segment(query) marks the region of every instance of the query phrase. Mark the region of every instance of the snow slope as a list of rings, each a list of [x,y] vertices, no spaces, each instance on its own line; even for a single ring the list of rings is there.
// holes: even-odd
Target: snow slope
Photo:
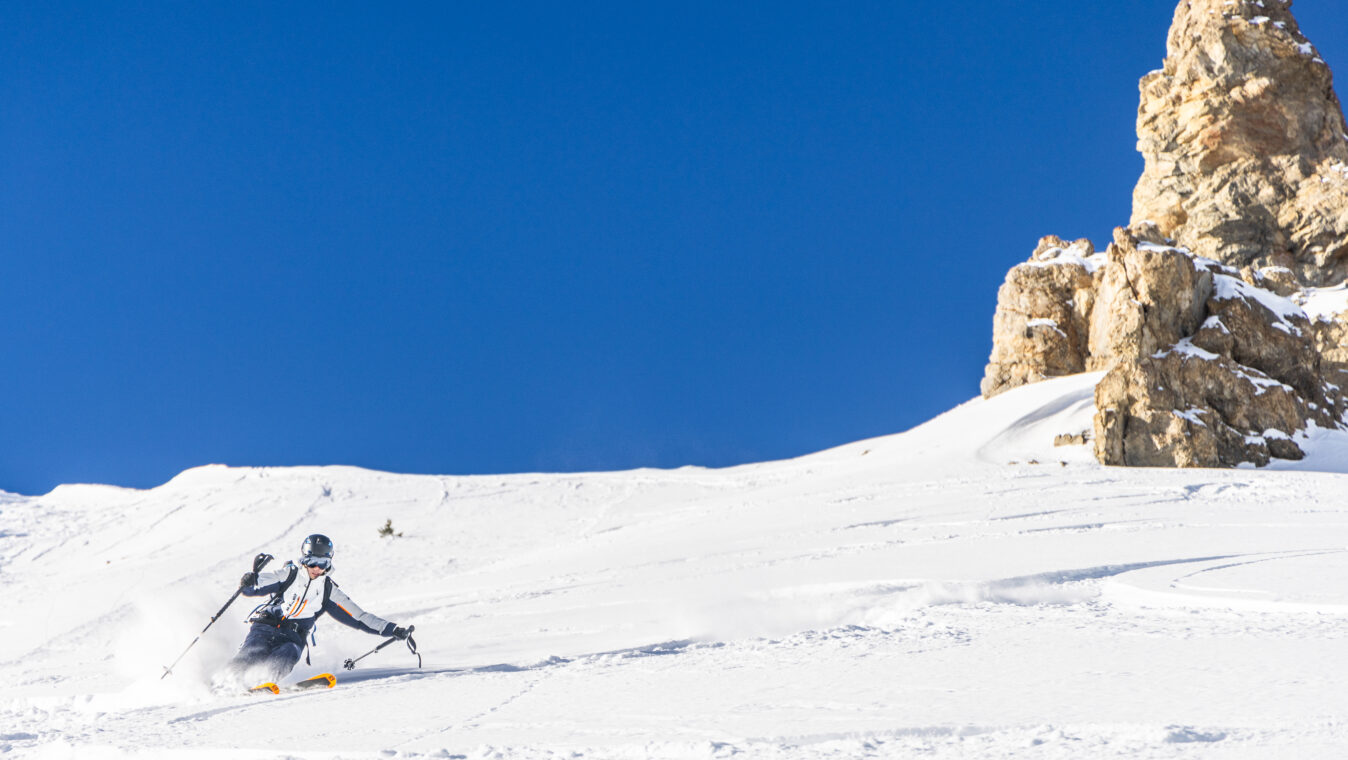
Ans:
[[[1081,375],[969,402],[914,430],[791,460],[724,469],[475,477],[405,476],[341,467],[277,469],[197,468],[149,492],[76,484],[40,497],[0,496],[0,756],[50,758],[715,757],[1204,758],[1341,757],[1347,744],[1348,546],[1348,446],[1342,433],[1317,433],[1307,461],[1258,471],[1103,469],[1083,446],[1053,447],[1054,435],[1089,430],[1095,375]],[[425,667],[397,644],[343,672],[339,664],[380,641],[324,620],[312,658],[294,677],[332,669],[341,680],[336,690],[262,697],[211,693],[208,675],[241,641],[248,604],[237,602],[165,680],[158,677],[223,603],[257,551],[291,557],[310,532],[327,532],[337,544],[336,580],[366,609],[416,629]],[[380,538],[376,530],[389,519],[401,537]]]

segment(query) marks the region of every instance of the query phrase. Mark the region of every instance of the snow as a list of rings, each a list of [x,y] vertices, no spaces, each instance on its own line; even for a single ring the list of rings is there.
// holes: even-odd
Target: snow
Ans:
[[[1139,241],[1136,247],[1140,250],[1159,252],[1179,252],[1192,257],[1192,253],[1186,248],[1177,246],[1164,245],[1145,241]]]
[[[1206,318],[1200,329],[1216,329],[1225,334],[1231,334],[1229,329],[1224,323],[1219,316],[1213,315]]]
[[[1279,388],[1289,393],[1294,393],[1294,389],[1290,386],[1277,380],[1254,368],[1242,365],[1237,368],[1232,368],[1232,372],[1256,387],[1255,395],[1261,395],[1271,388]]]
[[[1075,242],[1065,248],[1061,247],[1050,248],[1040,253],[1034,260],[1027,262],[1027,266],[1040,266],[1073,265],[1083,267],[1087,272],[1092,274],[1108,263],[1107,255],[1103,252],[1088,254],[1085,245]]]
[[[1273,326],[1294,335],[1301,335],[1300,329],[1288,321],[1293,318],[1306,319],[1307,315],[1304,310],[1290,299],[1279,296],[1272,292],[1249,284],[1234,276],[1219,274],[1213,276],[1214,300],[1227,300],[1240,299],[1257,302],[1269,311],[1279,320]]]
[[[1178,354],[1206,361],[1214,361],[1222,358],[1217,354],[1209,351],[1193,344],[1192,339],[1187,337],[1182,339],[1170,348],[1159,351],[1152,358],[1161,358],[1171,353]]]
[[[1183,411],[1174,411],[1175,415],[1192,423],[1206,427],[1207,423],[1202,418],[1203,411],[1195,407],[1191,407]]]
[[[1348,281],[1333,287],[1315,288],[1308,288],[1300,295],[1301,305],[1308,317],[1313,321],[1323,320],[1332,321],[1348,310]]]
[[[1027,321],[1026,326],[1028,330],[1037,327],[1046,327],[1052,329],[1060,335],[1066,338],[1066,333],[1060,328],[1056,320],[1049,318],[1032,318]]]
[[[1254,470],[1159,470],[1100,467],[1085,446],[1054,447],[1054,436],[1090,430],[1096,373],[1046,381],[961,405],[915,429],[790,460],[731,468],[457,477],[397,475],[346,467],[192,469],[151,491],[67,485],[37,498],[0,494],[0,756],[51,758],[682,758],[687,757],[1184,758],[1336,757],[1347,739],[1342,648],[1348,633],[1348,501],[1348,433],[1315,429],[1297,439],[1309,457]],[[235,603],[164,681],[159,674],[205,626],[259,550],[289,557],[316,530],[337,544],[335,579],[369,611],[416,627],[424,668],[398,643],[344,671],[341,660],[367,652],[379,639],[321,621],[312,665],[299,665],[291,680],[329,669],[339,675],[337,689],[272,697],[211,693],[208,675],[241,641],[247,604]],[[377,536],[387,519],[404,537]]]

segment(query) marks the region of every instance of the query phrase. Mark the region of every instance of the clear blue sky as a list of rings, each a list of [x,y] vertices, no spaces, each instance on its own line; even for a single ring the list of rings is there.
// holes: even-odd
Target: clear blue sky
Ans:
[[[484,473],[724,465],[786,457],[909,428],[977,394],[1000,280],[1047,233],[1104,241],[1129,215],[1131,190],[1142,165],[1133,145],[1137,79],[1161,64],[1173,0],[1118,3],[890,2],[830,3],[7,3],[0,7],[0,357],[0,489],[39,494],[64,481],[151,487],[194,465],[348,464],[403,472]],[[1348,17],[1337,0],[1301,0],[1294,11],[1332,66],[1348,66]]]

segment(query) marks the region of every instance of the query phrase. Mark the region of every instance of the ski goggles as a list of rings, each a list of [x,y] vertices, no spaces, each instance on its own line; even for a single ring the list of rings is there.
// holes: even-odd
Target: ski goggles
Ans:
[[[305,556],[300,560],[300,564],[305,567],[316,567],[321,569],[326,572],[332,568],[332,561],[330,557],[310,556]]]

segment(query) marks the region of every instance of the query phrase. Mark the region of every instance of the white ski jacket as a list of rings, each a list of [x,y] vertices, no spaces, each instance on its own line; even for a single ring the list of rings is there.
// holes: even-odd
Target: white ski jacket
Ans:
[[[293,561],[275,570],[259,573],[256,584],[242,588],[241,594],[251,597],[271,595],[273,599],[256,610],[251,622],[255,624],[269,624],[296,635],[302,644],[314,629],[318,617],[325,613],[345,625],[376,635],[390,636],[395,628],[395,624],[363,610],[340,589],[328,573],[311,580],[306,570]]]

